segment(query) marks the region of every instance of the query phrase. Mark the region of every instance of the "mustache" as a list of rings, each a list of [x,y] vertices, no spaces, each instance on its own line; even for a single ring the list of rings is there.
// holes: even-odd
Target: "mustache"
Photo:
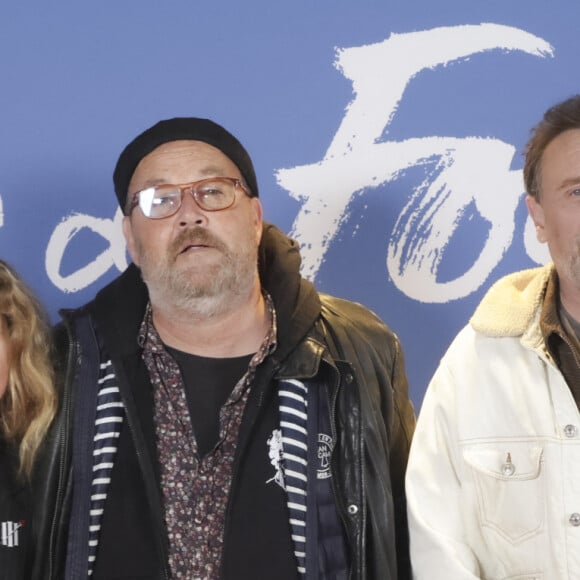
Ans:
[[[195,227],[182,230],[174,240],[171,245],[170,249],[173,255],[178,254],[187,246],[192,245],[205,245],[210,246],[220,251],[225,252],[227,251],[227,247],[217,236],[205,229],[200,227]]]

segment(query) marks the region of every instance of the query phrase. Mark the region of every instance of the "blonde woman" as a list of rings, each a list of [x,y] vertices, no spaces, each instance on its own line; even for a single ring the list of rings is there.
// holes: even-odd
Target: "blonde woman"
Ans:
[[[53,386],[53,374],[50,362],[50,343],[47,323],[42,309],[31,291],[9,265],[0,260],[0,580],[14,580],[29,578],[31,561],[31,509],[30,480],[37,452],[55,412],[55,396]]]

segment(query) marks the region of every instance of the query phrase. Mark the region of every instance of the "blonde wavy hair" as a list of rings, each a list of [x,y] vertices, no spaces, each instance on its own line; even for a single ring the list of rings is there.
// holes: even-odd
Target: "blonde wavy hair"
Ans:
[[[12,267],[0,259],[0,313],[6,328],[11,351],[8,387],[0,401],[0,434],[7,441],[18,446],[20,475],[30,477],[36,455],[54,415],[56,407],[56,397],[54,387],[54,374],[51,362],[51,343],[48,323],[45,313],[38,300]]]

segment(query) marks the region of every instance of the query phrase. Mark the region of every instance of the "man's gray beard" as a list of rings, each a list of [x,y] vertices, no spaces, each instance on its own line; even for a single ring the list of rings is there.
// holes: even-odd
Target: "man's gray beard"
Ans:
[[[143,251],[140,256],[142,276],[148,288],[152,305],[165,309],[169,307],[194,318],[210,318],[236,307],[237,304],[249,297],[257,279],[257,250],[252,239],[235,250],[231,251],[222,244],[218,250],[223,257],[218,263],[203,267],[203,273],[195,265],[179,270],[170,256],[175,254],[170,251],[162,263],[155,265],[149,264],[147,256]]]

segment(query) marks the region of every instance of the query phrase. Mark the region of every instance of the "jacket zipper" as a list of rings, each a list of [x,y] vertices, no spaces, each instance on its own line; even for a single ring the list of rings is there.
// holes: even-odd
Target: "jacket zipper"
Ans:
[[[56,530],[57,525],[56,520],[62,509],[64,490],[63,482],[64,480],[66,464],[66,459],[68,452],[69,438],[68,428],[71,411],[70,397],[70,391],[68,387],[71,383],[71,375],[73,364],[73,359],[78,358],[80,350],[78,341],[72,341],[68,320],[66,324],[67,336],[67,346],[73,351],[69,356],[64,380],[63,409],[64,419],[61,440],[59,443],[60,450],[59,457],[59,475],[56,501],[50,529],[49,552],[48,556],[49,562],[49,578],[54,578],[54,573],[55,561],[54,549]],[[74,345],[74,350],[69,347]]]

